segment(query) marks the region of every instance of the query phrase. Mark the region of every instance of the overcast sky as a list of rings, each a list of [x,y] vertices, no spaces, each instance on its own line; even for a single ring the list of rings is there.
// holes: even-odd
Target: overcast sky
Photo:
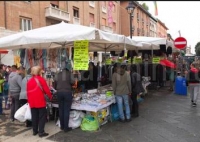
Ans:
[[[180,30],[181,34],[181,36],[186,38],[187,39],[187,43],[188,47],[190,44],[192,48],[192,53],[194,53],[194,48],[197,42],[200,41],[200,11],[199,13],[200,5],[200,1],[174,1],[168,2],[170,1],[157,1],[158,14],[157,18],[158,18],[168,27],[169,31],[167,32],[171,34],[173,39],[174,39],[180,36],[179,35],[178,31]],[[153,1],[142,1],[144,2],[148,5],[150,13],[155,16],[155,10]]]

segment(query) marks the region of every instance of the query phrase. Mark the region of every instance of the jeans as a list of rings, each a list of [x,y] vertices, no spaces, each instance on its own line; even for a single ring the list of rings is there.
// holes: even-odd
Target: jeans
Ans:
[[[72,102],[73,96],[72,98],[72,93],[70,92],[58,92],[57,95],[59,106],[59,114],[61,129],[64,130],[68,130],[69,128],[68,124],[69,124],[70,109],[71,109]]]
[[[10,117],[13,121],[14,119],[14,115],[16,111],[20,108],[19,95],[19,93],[11,92],[10,91],[11,97],[11,116]]]
[[[31,108],[32,122],[33,132],[36,133],[38,132],[38,126],[39,128],[39,134],[41,134],[45,132],[44,129],[46,121],[47,116],[47,112],[46,107],[42,107],[44,108]]]
[[[123,110],[123,106],[125,106],[126,119],[130,119],[130,111],[129,100],[129,96],[127,95],[116,95],[116,99],[117,105],[118,106],[119,116],[121,120],[125,120],[124,111]]]
[[[197,103],[198,96],[200,93],[200,84],[189,84],[189,92],[191,99],[194,103]]]
[[[0,116],[3,112],[3,111],[2,104],[3,106],[2,102],[3,96],[1,92],[0,95]]]

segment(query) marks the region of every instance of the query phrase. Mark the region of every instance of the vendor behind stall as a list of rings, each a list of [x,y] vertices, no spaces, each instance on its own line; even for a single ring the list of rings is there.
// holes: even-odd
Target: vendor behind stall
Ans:
[[[87,80],[85,82],[85,89],[89,90],[90,89],[96,89],[98,86],[98,81],[97,83],[98,77],[98,70],[96,66],[95,66],[93,62],[90,62],[89,65],[88,71],[85,72],[84,75],[85,80],[87,77]]]

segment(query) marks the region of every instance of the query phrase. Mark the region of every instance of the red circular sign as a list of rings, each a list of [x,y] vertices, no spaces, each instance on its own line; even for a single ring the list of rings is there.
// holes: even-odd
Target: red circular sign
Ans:
[[[187,40],[183,37],[179,37],[175,39],[174,44],[176,48],[180,49],[184,49],[187,45]]]

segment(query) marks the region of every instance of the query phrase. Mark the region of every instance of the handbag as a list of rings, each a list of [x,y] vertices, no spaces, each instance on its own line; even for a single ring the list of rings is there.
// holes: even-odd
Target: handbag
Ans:
[[[37,84],[44,94],[44,96],[47,102],[50,102],[50,99],[49,98],[44,91],[38,79],[36,78],[34,78]]]

